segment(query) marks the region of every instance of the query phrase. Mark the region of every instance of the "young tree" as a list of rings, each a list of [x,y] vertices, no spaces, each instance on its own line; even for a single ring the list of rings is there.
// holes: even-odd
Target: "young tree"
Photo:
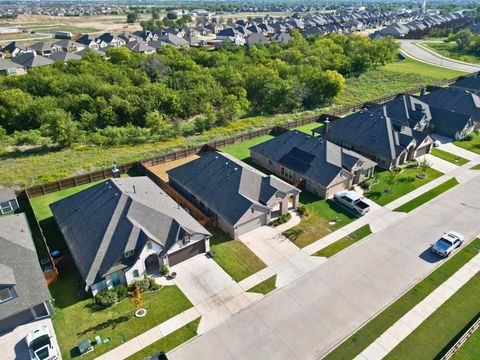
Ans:
[[[138,14],[135,12],[128,12],[127,15],[127,23],[132,24],[136,22],[138,18]]]
[[[145,122],[146,127],[148,127],[153,135],[157,135],[161,139],[165,139],[169,138],[173,136],[173,126],[166,120],[164,116],[157,111],[152,111],[146,115]]]
[[[47,130],[53,141],[57,143],[62,147],[70,147],[75,141],[77,137],[77,128],[76,124],[72,120],[70,115],[63,110],[59,109],[55,109],[44,114],[44,115],[47,120],[46,122]]]
[[[391,191],[391,187],[397,183],[398,177],[398,172],[394,170],[390,170],[388,173],[386,178],[385,181],[389,186],[389,190]]]

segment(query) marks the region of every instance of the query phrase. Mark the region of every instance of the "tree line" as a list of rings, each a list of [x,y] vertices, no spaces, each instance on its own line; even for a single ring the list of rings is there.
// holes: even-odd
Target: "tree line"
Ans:
[[[198,48],[177,49],[169,46],[161,48],[156,54],[142,55],[134,53],[125,48],[110,48],[107,52],[108,61],[91,52],[82,60],[31,69],[27,75],[0,79],[0,145],[55,144],[65,147],[77,144],[117,145],[143,142],[153,139],[164,139],[195,134],[230,122],[241,117],[263,114],[283,113],[316,108],[329,104],[345,87],[345,78],[361,74],[366,71],[394,60],[398,46],[393,39],[372,40],[363,36],[330,35],[306,40],[296,31],[288,44],[273,43],[266,46],[241,47],[237,46],[226,46],[214,51]]]
[[[473,34],[470,29],[463,29],[453,34],[448,35],[448,41],[452,41],[456,43],[455,49],[458,53],[466,55],[471,55],[475,56],[480,57],[480,34]]]

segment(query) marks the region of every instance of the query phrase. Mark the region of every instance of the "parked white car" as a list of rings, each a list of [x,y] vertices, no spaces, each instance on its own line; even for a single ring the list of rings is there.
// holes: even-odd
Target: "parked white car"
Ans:
[[[29,333],[26,338],[26,342],[29,350],[31,360],[58,360],[58,350],[54,346],[52,342],[52,337],[49,331],[48,327],[44,326],[34,330]]]
[[[461,246],[464,240],[464,236],[454,231],[450,231],[445,233],[442,237],[433,244],[431,248],[433,252],[445,258],[449,256],[453,251],[455,249]]]
[[[336,201],[354,213],[359,216],[365,215],[370,209],[370,207],[367,203],[363,201],[364,197],[352,191],[341,191],[334,194],[334,200]]]

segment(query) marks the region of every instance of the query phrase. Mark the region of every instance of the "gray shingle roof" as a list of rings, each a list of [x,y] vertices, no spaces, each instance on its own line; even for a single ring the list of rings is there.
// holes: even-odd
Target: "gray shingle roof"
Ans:
[[[8,188],[4,188],[0,187],[0,203],[12,200],[16,198],[16,194],[15,194],[14,190]]]
[[[48,58],[34,53],[26,53],[12,58],[11,61],[26,67],[35,67],[53,64],[55,62]]]
[[[296,188],[273,176],[268,176],[226,153],[210,152],[195,160],[168,171],[169,178],[185,190],[204,203],[207,207],[220,216],[231,225],[235,225],[242,216],[254,205],[264,206],[278,191],[286,193],[291,191],[300,192]]]
[[[294,130],[285,133],[270,140],[252,147],[251,150],[256,152],[276,162],[325,186],[331,184],[335,177],[345,171],[345,168],[351,168],[357,163],[362,164],[363,168],[367,169],[376,166],[374,162],[352,151],[342,148],[337,145],[320,138],[307,135],[307,134]]]
[[[441,88],[430,93],[419,97],[419,99],[430,105],[450,110],[469,115],[475,120],[480,118],[480,98],[476,95],[466,90],[453,88]]]
[[[470,126],[471,124],[471,116],[469,115],[458,113],[452,110],[443,109],[438,107],[430,106],[430,110],[432,115],[433,132],[447,137],[454,138],[457,132],[461,132],[467,125]]]
[[[470,76],[458,80],[453,84],[449,86],[453,87],[457,87],[462,88],[469,90],[480,90],[480,77],[476,76]]]
[[[187,233],[192,234],[197,233],[209,235],[208,231],[195,220],[182,208],[147,177],[135,177],[131,178],[110,179],[50,205],[55,218],[83,278],[88,286],[98,281],[105,275],[116,269],[129,267],[137,257],[123,258],[126,251],[134,250],[137,254],[145,245],[147,240],[151,239],[161,245],[166,251]]]
[[[48,57],[52,60],[55,61],[67,62],[73,60],[81,60],[82,58],[81,56],[75,53],[69,52],[60,51],[52,54]]]
[[[24,214],[19,214],[15,215],[0,217],[0,287],[3,285],[15,285],[15,290],[18,297],[6,302],[0,304],[0,320],[1,320],[46,301],[50,299],[50,295],[45,282],[38,260],[32,237],[26,218]]]

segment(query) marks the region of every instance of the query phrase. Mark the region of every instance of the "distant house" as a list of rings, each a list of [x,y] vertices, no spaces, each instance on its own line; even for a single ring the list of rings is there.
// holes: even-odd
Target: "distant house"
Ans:
[[[34,50],[37,54],[48,57],[52,54],[54,53],[62,50],[60,46],[51,43],[45,42],[38,42],[34,44],[29,46],[29,48]]]
[[[107,44],[107,46],[114,47],[119,47],[124,46],[126,45],[126,41],[118,36],[107,32],[108,33],[104,33],[98,37],[97,38],[96,40],[99,41],[103,42]]]
[[[285,32],[278,32],[280,33],[276,33],[273,37],[272,40],[283,43],[291,41],[293,38],[292,36]]]
[[[75,53],[71,52],[58,51],[60,52],[56,52],[49,56],[49,60],[50,59],[54,61],[57,61],[65,63],[72,60],[81,60],[82,58],[81,56]]]
[[[54,63],[54,61],[49,59],[49,58],[39,55],[38,55],[34,52],[32,53],[25,53],[22,55],[17,56],[11,59],[11,61],[18,64],[24,66],[22,67],[31,68],[41,66],[50,65]]]
[[[3,59],[0,59],[0,74],[6,76],[18,75],[22,75],[27,73],[27,70],[25,66],[6,59],[1,58]]]
[[[245,42],[247,46],[256,45],[265,45],[269,43],[269,38],[268,38],[262,33],[252,33],[247,37]]]
[[[373,176],[376,163],[352,151],[342,148],[335,144],[320,138],[311,136],[299,131],[290,131],[250,148],[251,159],[257,164],[289,182],[296,184],[302,184],[305,189],[324,198],[331,198],[336,192],[347,189]]]
[[[126,47],[130,50],[137,53],[146,54],[151,54],[155,53],[156,49],[153,47],[142,41],[131,41],[126,44]]]
[[[86,48],[86,45],[81,44],[77,42],[67,39],[63,39],[59,41],[54,43],[57,46],[61,48],[61,51],[68,52],[77,52],[82,50]]]
[[[107,43],[101,40],[102,39],[98,39],[93,35],[89,34],[85,34],[80,37],[80,38],[75,41],[89,48],[97,50],[102,48],[107,47]]]
[[[384,111],[384,115],[376,112],[365,111],[361,111],[330,122],[326,122],[325,126],[314,129],[312,133],[317,133],[327,140],[347,149],[352,150],[376,162],[380,168],[391,169],[415,159],[420,156],[430,152],[432,145],[432,140],[428,134],[413,129],[407,126],[403,126],[396,130],[392,120]]]
[[[166,34],[166,35],[159,38],[159,39],[162,43],[174,46],[174,47],[189,46],[190,44],[187,40],[179,36],[169,33]]]
[[[147,177],[133,177],[107,180],[50,205],[54,217],[85,283],[85,290],[91,290],[94,295],[101,290],[130,282],[143,277],[143,274],[158,274],[163,265],[173,266],[195,255],[209,251],[209,232]]]
[[[15,41],[12,42],[1,49],[4,53],[8,52],[12,58],[26,53],[30,53],[34,51],[34,50]]]
[[[38,261],[37,255],[30,230],[24,213],[8,216],[0,217],[0,333],[6,332],[31,321],[51,316],[53,311],[50,301],[50,295],[46,285],[44,277]]]
[[[273,216],[286,213],[289,207],[289,200],[291,199],[293,208],[297,207],[300,190],[274,176],[268,176],[255,169],[243,162],[227,154],[218,152],[210,152],[195,160],[168,171],[169,183],[184,196],[196,205],[209,216],[216,216],[220,228],[234,238],[238,237],[258,227],[268,224]]]

